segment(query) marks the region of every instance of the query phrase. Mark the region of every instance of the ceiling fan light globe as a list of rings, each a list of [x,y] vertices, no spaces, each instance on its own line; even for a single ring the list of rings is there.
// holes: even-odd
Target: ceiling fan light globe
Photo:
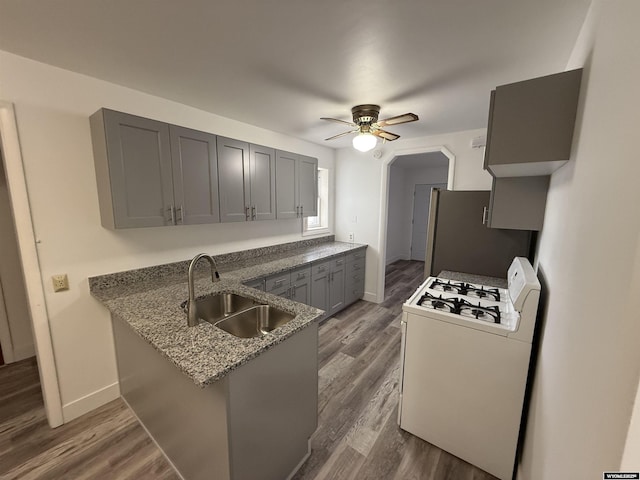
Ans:
[[[376,146],[377,142],[377,138],[370,133],[361,133],[353,138],[353,147],[357,150],[362,152],[366,152],[372,150]]]

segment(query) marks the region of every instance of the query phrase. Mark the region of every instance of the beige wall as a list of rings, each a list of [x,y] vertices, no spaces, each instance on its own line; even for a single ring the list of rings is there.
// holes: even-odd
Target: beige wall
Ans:
[[[100,222],[88,117],[102,106],[256,143],[318,157],[320,167],[334,169],[333,150],[204,112],[196,109],[6,53],[0,51],[0,99],[14,103],[21,145],[41,269],[65,422],[117,396],[118,388],[110,318],[107,310],[89,295],[87,278],[99,274],[187,259],[202,251],[215,254],[301,239],[300,220],[217,225],[202,225],[109,231],[101,227]],[[68,273],[71,288],[68,292],[53,293],[50,276],[58,273]]]
[[[637,182],[640,177],[637,141],[640,118],[640,33],[637,22],[640,17],[640,3],[635,0],[596,1],[595,35],[583,34],[577,49],[586,60],[574,145],[570,162],[553,174],[549,191],[544,229],[540,238],[538,262],[549,289],[536,374],[519,478],[531,480],[570,478],[574,479],[601,478],[603,471],[619,469],[626,444],[625,465],[637,471],[640,467],[640,451],[630,452],[631,445],[638,445],[637,410],[634,430],[628,431],[640,373],[640,316],[638,308],[640,266],[638,262],[640,233],[640,189]],[[606,285],[607,280],[616,281],[614,286]]]

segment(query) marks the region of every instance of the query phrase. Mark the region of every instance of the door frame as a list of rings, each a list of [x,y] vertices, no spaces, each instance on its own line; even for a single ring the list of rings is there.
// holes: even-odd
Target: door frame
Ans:
[[[400,156],[435,152],[440,152],[448,158],[448,166],[447,189],[453,190],[455,166],[455,155],[443,145],[411,148],[392,150],[382,162],[381,186],[379,227],[378,236],[379,253],[378,258],[378,273],[376,303],[382,303],[384,300],[386,256],[387,234],[389,189],[389,175],[391,166],[396,159]]]
[[[44,403],[45,412],[50,426],[53,428],[63,424],[62,405],[48,316],[37,249],[38,242],[35,235],[21,150],[14,107],[12,103],[0,100],[0,145],[2,149],[6,179],[15,226],[21,264],[24,274],[25,284]]]

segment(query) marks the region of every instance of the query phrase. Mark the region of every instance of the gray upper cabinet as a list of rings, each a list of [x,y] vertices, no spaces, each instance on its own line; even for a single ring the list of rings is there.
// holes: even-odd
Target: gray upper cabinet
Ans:
[[[90,117],[91,129],[102,225],[107,228],[151,227],[172,224],[174,216],[173,186],[169,130],[169,124],[105,109],[101,109]]]
[[[250,174],[250,194],[249,203],[251,207],[251,218],[254,220],[272,220],[276,218],[276,163],[275,150],[271,148],[257,145],[250,145],[250,151],[249,158],[250,164],[249,168]]]
[[[317,159],[288,152],[276,151],[276,188],[277,192],[276,201],[278,219],[315,216],[317,212]]]
[[[276,219],[275,202],[275,151],[271,148],[254,145],[236,140],[222,137],[217,137],[217,143],[221,222],[231,222]]]
[[[570,158],[570,154],[579,95],[582,70],[579,69],[497,87],[491,95],[487,141],[485,156],[485,167],[494,177],[540,176],[548,175],[561,166]]]
[[[218,198],[218,177],[216,147],[216,136],[207,133],[176,126],[170,124],[171,155],[172,159],[176,224],[197,224],[216,223],[220,221]]]
[[[215,136],[209,134],[102,108],[90,118],[102,226],[109,228],[126,228],[219,222]]]
[[[107,109],[101,109],[90,117],[96,176],[102,225],[112,229],[156,226],[296,218],[317,215],[317,159],[236,140]]]
[[[276,151],[276,195],[277,217],[279,219],[295,218],[299,216],[299,211],[297,199],[297,190],[296,179],[298,175],[298,155],[288,152]]]
[[[542,228],[546,204],[546,198],[549,184],[550,176],[506,177],[494,177],[492,187],[487,225],[492,228],[540,231]]]
[[[299,159],[298,178],[297,182],[298,188],[298,203],[300,207],[300,215],[304,217],[312,217],[317,215],[318,194],[317,190],[318,186],[318,180],[317,176],[318,162],[316,158],[300,155]]]
[[[217,137],[218,172],[219,176],[220,216],[222,222],[242,222],[251,219],[250,203],[248,200],[250,192],[249,143],[222,137]]]

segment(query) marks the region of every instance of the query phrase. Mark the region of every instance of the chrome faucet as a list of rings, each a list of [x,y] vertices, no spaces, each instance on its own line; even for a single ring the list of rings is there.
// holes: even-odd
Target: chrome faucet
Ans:
[[[203,258],[207,260],[210,264],[211,268],[212,282],[219,281],[220,277],[215,260],[211,256],[204,253],[200,253],[194,257],[190,263],[188,271],[188,291],[187,314],[187,322],[190,327],[198,325],[197,310],[196,311],[195,295],[194,280],[193,275],[195,267],[199,260]]]

